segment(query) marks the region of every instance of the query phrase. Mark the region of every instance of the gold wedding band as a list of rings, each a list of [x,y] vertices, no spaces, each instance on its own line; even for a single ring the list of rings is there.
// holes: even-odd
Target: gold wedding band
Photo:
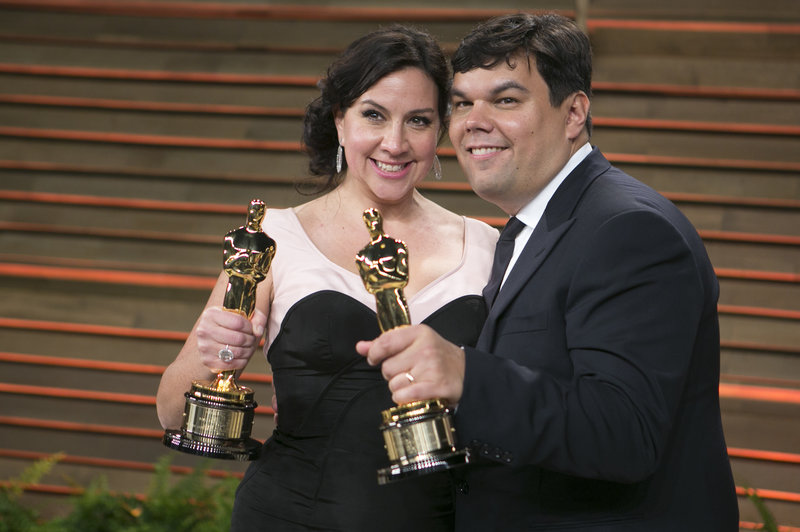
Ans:
[[[409,383],[413,383],[415,380],[414,376],[409,372],[405,372],[405,376],[409,382]]]

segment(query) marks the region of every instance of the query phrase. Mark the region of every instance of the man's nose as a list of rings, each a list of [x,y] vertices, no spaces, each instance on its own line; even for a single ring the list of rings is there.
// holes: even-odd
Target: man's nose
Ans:
[[[475,130],[487,131],[491,129],[491,123],[488,112],[487,104],[483,102],[474,102],[470,108],[465,120],[465,128],[467,132],[477,131]]]

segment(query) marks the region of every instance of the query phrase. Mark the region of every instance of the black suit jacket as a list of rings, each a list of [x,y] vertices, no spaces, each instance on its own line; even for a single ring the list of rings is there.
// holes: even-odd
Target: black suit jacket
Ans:
[[[458,438],[473,449],[474,463],[458,472],[457,531],[573,530],[702,531],[738,531],[737,503],[721,422],[718,392],[719,364],[718,283],[700,237],[687,219],[664,197],[616,168],[595,148],[559,187],[495,301],[476,347],[467,349],[464,390],[455,418]]]

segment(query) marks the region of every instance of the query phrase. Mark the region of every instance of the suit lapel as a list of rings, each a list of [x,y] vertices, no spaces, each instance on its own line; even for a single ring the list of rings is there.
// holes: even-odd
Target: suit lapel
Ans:
[[[570,228],[575,220],[575,212],[581,198],[586,190],[597,177],[610,168],[610,164],[596,147],[590,154],[573,170],[551,199],[542,218],[537,225],[500,291],[490,310],[476,347],[489,352],[493,347],[497,320],[512,302],[515,296],[535,273],[558,242]]]
[[[530,237],[526,245],[499,292],[490,310],[476,347],[484,349],[490,347],[498,317],[502,314],[517,294],[538,269],[550,252],[572,225],[574,220],[567,220],[552,231],[548,231],[546,220],[542,218]]]

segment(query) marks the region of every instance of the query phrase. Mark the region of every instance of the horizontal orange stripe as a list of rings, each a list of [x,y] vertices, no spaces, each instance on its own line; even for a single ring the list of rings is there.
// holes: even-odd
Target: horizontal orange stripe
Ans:
[[[800,389],[792,389],[725,383],[720,383],[719,388],[720,397],[730,399],[739,399],[755,401],[770,402],[800,405]]]
[[[800,90],[792,89],[781,89],[746,87],[729,87],[639,83],[602,81],[593,81],[592,90],[596,92],[614,92],[661,95],[676,97],[717,98],[743,99],[750,100],[773,100],[800,101]]]
[[[478,21],[494,16],[516,11],[537,12],[542,10],[520,10],[465,8],[433,8],[423,7],[407,8],[362,6],[354,7],[318,5],[303,6],[285,5],[264,5],[240,3],[188,2],[158,2],[142,0],[108,2],[104,0],[1,0],[0,5],[19,9],[42,10],[115,15],[120,16],[161,17],[212,19],[293,20],[353,21],[372,21],[395,22],[399,21],[432,22]],[[572,11],[558,11],[568,17],[574,16]]]
[[[758,22],[727,22],[705,21],[669,20],[642,20],[620,19],[603,19],[595,18],[587,21],[588,29],[616,29],[662,31],[700,32],[719,33],[754,34],[800,34],[800,24],[785,24]]]
[[[88,237],[166,242],[172,242],[186,244],[219,245],[220,240],[219,236],[182,233],[170,233],[140,230],[116,229],[97,227],[82,227],[20,222],[6,222],[0,221],[0,230],[28,233],[42,233]],[[800,236],[786,235],[748,233],[699,229],[698,233],[704,240],[754,244],[764,244],[786,246],[800,246]],[[495,227],[501,228],[507,222],[507,217],[475,216],[475,218]]]
[[[202,104],[171,102],[163,102],[124,100],[117,100],[98,98],[87,98],[41,95],[19,94],[0,94],[0,103],[49,106],[92,108],[118,110],[181,113],[216,114],[277,117],[304,117],[304,110],[300,108],[287,108],[248,106],[216,104]]]
[[[739,521],[739,529],[752,530],[764,530],[764,524],[760,523],[745,521]],[[800,532],[800,528],[791,526],[779,525],[778,524],[777,529],[778,532]]]
[[[247,211],[247,205],[243,204],[239,205],[199,202],[185,202],[139,198],[132,198],[39,192],[19,190],[0,190],[0,199],[31,202],[65,204],[142,210],[223,214],[240,214],[244,216]]]
[[[137,437],[160,440],[163,436],[164,432],[160,430],[139,428],[123,426],[114,426],[53,420],[46,420],[7,416],[0,416],[0,425],[40,429],[57,430],[71,432],[81,432],[116,436],[133,437]]]
[[[80,494],[84,491],[82,488],[71,486],[66,486],[46,484],[23,484],[23,490],[29,492],[44,493],[52,495],[63,495],[72,496]],[[12,486],[11,482],[4,480],[0,480],[0,487],[8,488]]]
[[[134,271],[107,270],[99,269],[86,265],[80,268],[70,267],[47,266],[34,264],[4,263],[0,262],[0,276],[7,276],[40,279],[52,279],[67,281],[133,285],[153,287],[161,287],[210,290],[216,282],[216,277],[204,277],[159,273],[146,273]],[[717,268],[716,272],[719,278],[723,278],[792,283],[800,283],[800,274]]]
[[[160,242],[168,242],[186,244],[214,245],[219,246],[222,240],[222,236],[202,235],[183,233],[170,233],[155,231],[105,228],[96,226],[76,227],[20,222],[8,222],[0,221],[0,230],[30,233],[45,233],[59,235],[67,235],[97,238],[105,238],[121,240],[136,240]]]
[[[275,151],[285,151],[294,152],[301,151],[300,142],[218,138],[186,137],[124,133],[63,130],[0,126],[0,136],[56,140],[159,146],[194,148],[246,150]]]
[[[83,269],[17,264],[0,264],[0,275],[44,279],[57,279],[69,281],[133,285],[138,286],[161,287],[211,290],[215,284],[217,278],[200,277],[184,275],[117,271],[111,270]]]
[[[68,455],[64,454],[58,459],[58,464],[67,464],[80,465],[137,471],[146,471],[151,472],[155,470],[154,464],[146,462],[140,462],[128,460],[107,459],[87,456]],[[47,453],[10,449],[0,449],[0,457],[6,458],[36,461],[51,457],[53,453]],[[209,470],[204,473],[209,477],[220,478],[232,477],[241,478],[244,473],[221,470]],[[169,471],[175,474],[191,474],[195,468],[185,466],[169,465]]]
[[[304,55],[336,55],[343,50],[343,46],[322,46],[306,45],[297,46],[267,43],[247,42],[243,43],[228,41],[215,41],[210,39],[201,41],[153,39],[141,40],[134,40],[112,35],[81,37],[35,34],[27,34],[7,32],[0,32],[0,41],[15,43],[19,44],[23,43],[44,44],[51,46],[78,46],[171,51],[231,52],[260,53],[266,54],[270,53]],[[449,47],[454,49],[453,45],[443,43],[443,48]]]
[[[773,272],[749,270],[726,268],[715,268],[717,277],[726,278],[743,279],[764,281],[777,282],[796,283],[800,282],[800,273],[777,272]]]
[[[131,111],[141,111],[175,113],[216,114],[250,116],[302,118],[305,111],[301,108],[288,108],[166,102],[123,100],[115,100],[99,98],[85,98],[43,95],[17,94],[0,94],[0,103],[47,106],[71,107]],[[639,129],[712,132],[747,134],[800,136],[800,126],[775,124],[741,123],[677,120],[628,118],[593,116],[592,122],[595,127],[605,127]]]
[[[603,152],[607,159],[614,164],[634,164],[648,166],[686,167],[742,169],[781,172],[800,172],[800,162],[787,161],[749,160],[691,157],[613,153]],[[449,156],[455,156],[455,149],[448,147],[438,148],[438,154]]]
[[[200,83],[245,85],[302,87],[315,88],[319,78],[310,76],[259,75],[220,73],[163,71],[151,71],[63,66],[38,65],[7,63],[0,63],[0,73],[27,75],[101,79],[111,79],[136,81]]]
[[[0,169],[5,169],[41,172],[75,173],[97,175],[114,175],[152,178],[152,177],[176,179],[227,181],[255,183],[295,184],[296,178],[276,177],[262,174],[217,172],[211,173],[196,172],[174,171],[141,167],[107,167],[79,164],[75,164],[45,161],[12,160],[0,159]]]
[[[753,449],[735,448],[728,447],[728,453],[730,457],[737,458],[785,463],[796,464],[800,464],[800,454],[771,451],[757,450]]]
[[[786,346],[749,342],[722,340],[720,343],[721,347],[726,349],[755,351],[763,351],[776,353],[793,354],[800,354],[800,345]]]
[[[31,202],[82,205],[132,209],[181,212],[198,212],[220,214],[245,214],[247,206],[215,203],[160,200],[151,199],[84,195],[20,190],[0,190],[0,199]],[[727,196],[720,195],[670,192],[661,193],[673,202],[684,203],[709,204],[742,207],[800,209],[800,201],[782,198]],[[424,190],[442,190],[472,193],[472,189],[468,183],[461,181],[457,182],[420,182],[420,188]],[[293,181],[287,178],[287,184]]]
[[[80,389],[71,389],[0,382],[0,393],[41,396],[41,397],[60,398],[154,406],[156,401],[154,396],[150,396]],[[738,399],[800,405],[800,389],[781,388],[728,383],[719,383],[719,393],[721,398]],[[274,412],[271,407],[260,406],[255,409],[257,414],[272,415]]]
[[[800,136],[800,126],[771,124],[741,123],[675,120],[598,117],[592,116],[592,122],[593,126],[635,129],[643,129],[708,132],[747,134]]]
[[[763,197],[724,196],[716,194],[703,194],[676,192],[665,192],[660,193],[674,202],[683,203],[711,204],[740,207],[751,207],[781,209],[791,209],[796,210],[800,209],[800,201],[792,199]]]
[[[125,373],[160,375],[164,372],[166,366],[131,363],[60,357],[18,353],[0,352],[0,362],[7,362],[25,364],[84,369]],[[244,382],[254,382],[268,384],[272,383],[272,376],[267,374],[243,373],[236,380]]]
[[[153,71],[61,66],[0,63],[0,73],[28,75],[132,80],[137,81],[163,81],[277,86],[296,86],[314,88],[320,78],[309,76],[260,75],[199,72]],[[595,81],[592,85],[593,92],[618,92],[663,95],[678,97],[724,98],[800,101],[800,90],[745,87],[723,87],[637,83]]]
[[[142,364],[96,360],[68,358],[30,354],[4,352],[0,352],[0,362],[5,362],[38,365],[86,369],[130,373],[156,375],[161,375],[166,366],[158,365]]]
[[[800,172],[800,163],[783,161],[767,161],[708,158],[685,157],[653,155],[610,153],[604,153],[607,159],[614,164],[620,164],[625,163],[630,164],[674,166],[683,167],[722,168],[775,171],[780,172]]]
[[[698,234],[705,240],[713,240],[733,242],[761,244],[768,244],[792,246],[800,246],[800,236],[756,233],[750,233],[726,231],[699,229]]]
[[[131,260],[117,260],[106,258],[94,258],[34,255],[29,253],[0,253],[0,263],[25,264],[73,268],[107,269],[117,271],[127,271],[159,273],[175,270],[174,264],[160,263],[149,263],[135,262]],[[195,264],[190,265],[182,264],[181,271],[185,274],[216,278],[220,272],[220,268]]]
[[[21,127],[0,127],[0,136],[79,142],[107,143],[190,148],[302,152],[301,142],[216,138],[186,137],[124,133],[45,129]],[[631,154],[605,153],[606,157],[615,164],[624,163],[633,164],[666,166],[724,168],[787,172],[800,172],[800,163],[789,161],[750,160],[686,157]],[[439,148],[438,153],[451,157],[455,155],[454,148]]]
[[[772,309],[768,308],[747,306],[727,305],[720,304],[718,307],[720,314],[742,315],[792,320],[800,320],[800,311],[783,309]]]
[[[783,491],[764,489],[746,488],[738,486],[737,485],[736,490],[737,495],[742,496],[746,496],[753,493],[762,499],[796,503],[800,503],[800,493],[789,492]]]
[[[185,342],[188,336],[186,332],[135,328],[89,324],[61,322],[0,317],[0,328],[5,328],[54,332],[60,332],[91,335],[108,336],[143,339],[176,341]]]
[[[111,402],[125,404],[155,406],[156,398],[152,396],[80,389],[71,389],[0,382],[0,393],[38,396],[42,397],[72,399],[103,402]],[[274,411],[271,407],[257,406],[254,413],[261,415],[273,415]]]
[[[17,384],[0,382],[0,393],[5,393],[23,395],[31,395],[55,398],[77,399],[106,402],[155,406],[156,402],[154,396],[147,396],[135,394],[128,394],[79,389],[71,389],[52,387]]]
[[[752,384],[785,388],[793,388],[800,389],[800,380],[796,379],[784,378],[766,377],[754,375],[744,375],[740,374],[720,373],[720,380],[723,382],[727,382],[745,384]]]
[[[517,11],[538,12],[542,10],[520,10],[475,8],[421,7],[408,8],[400,7],[376,7],[368,6],[350,7],[318,5],[299,6],[289,5],[263,5],[239,3],[227,3],[157,2],[140,0],[110,3],[102,0],[3,0],[0,5],[17,8],[131,16],[229,19],[310,20],[341,21],[377,21],[388,22],[403,21],[430,22],[479,21],[490,17]],[[782,33],[795,34],[800,33],[800,25],[793,24],[653,20],[606,19],[591,19],[587,21],[589,29],[605,28],[662,31],[749,33]],[[557,11],[565,16],[575,18],[574,10]]]

